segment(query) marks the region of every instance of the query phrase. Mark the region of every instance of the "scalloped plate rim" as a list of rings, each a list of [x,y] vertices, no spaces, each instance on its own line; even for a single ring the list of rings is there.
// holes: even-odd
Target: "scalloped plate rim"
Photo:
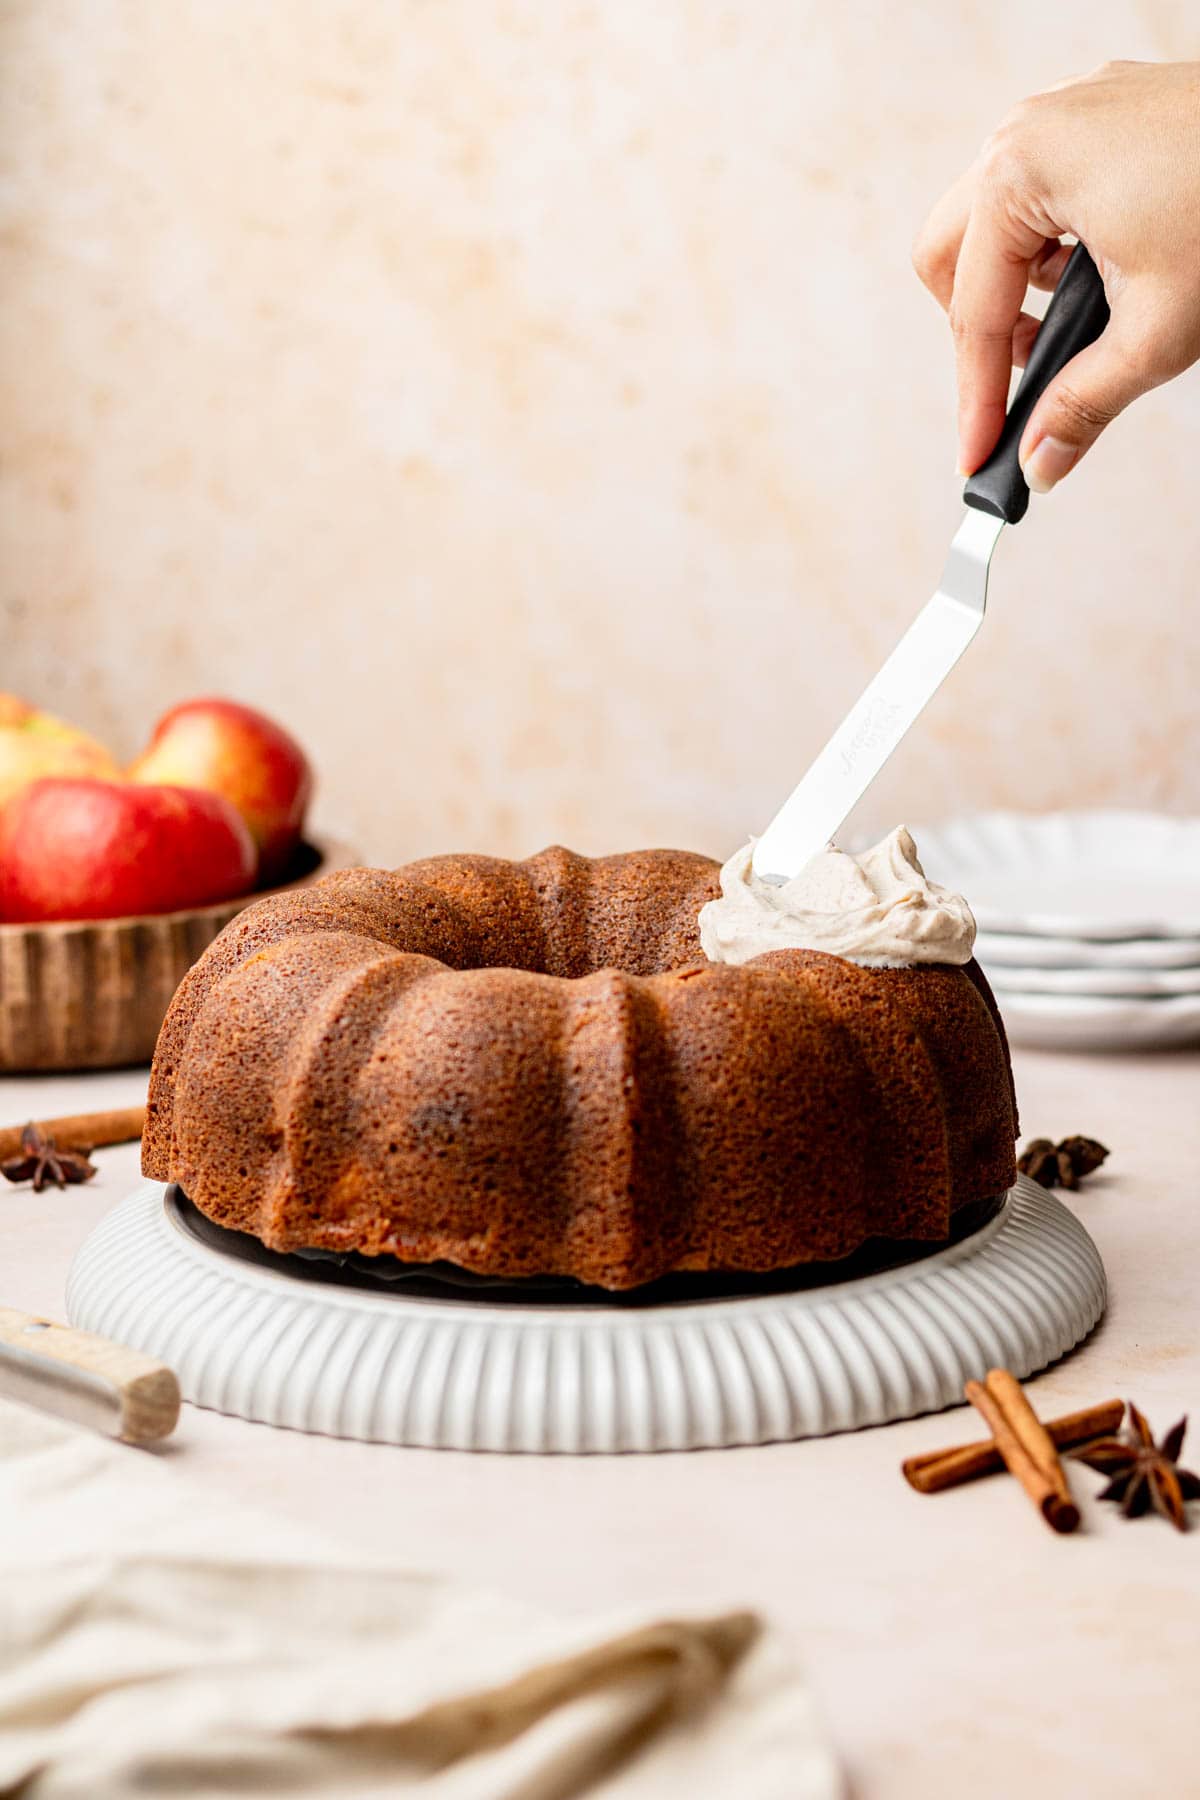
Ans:
[[[918,849],[933,878],[964,890],[982,932],[1080,939],[1099,942],[1200,937],[1200,914],[1134,914],[1104,918],[1087,909],[1043,910],[989,904],[971,893],[972,884],[984,881],[989,870],[1011,878],[1014,871],[1028,871],[1034,899],[1037,882],[1064,865],[1066,849],[1086,860],[1094,840],[1101,840],[1091,865],[1097,874],[1124,872],[1132,860],[1148,858],[1168,884],[1179,879],[1179,857],[1194,883],[1200,883],[1200,818],[1133,809],[1066,809],[1044,813],[1022,813],[1010,808],[965,814],[912,828]],[[1121,844],[1119,856],[1107,848],[1114,839]]]
[[[997,989],[996,996],[1010,1042],[1017,1047],[1111,1052],[1182,1048],[1200,1042],[1200,993],[1140,998],[1095,995],[1073,996]]]
[[[1007,995],[1049,997],[1072,1000],[1085,999],[1151,1001],[1200,997],[1200,968],[1160,969],[1080,968],[1045,966],[1018,967],[980,961],[998,1001]]]
[[[1114,970],[1133,973],[1148,971],[1200,970],[1200,937],[1143,938],[1106,941],[979,929],[975,944],[975,958],[985,967],[1018,970],[1024,968],[1087,970]]]

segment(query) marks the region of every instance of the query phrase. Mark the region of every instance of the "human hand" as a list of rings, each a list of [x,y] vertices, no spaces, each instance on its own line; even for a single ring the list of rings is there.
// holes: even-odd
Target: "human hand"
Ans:
[[[1038,94],[1018,105],[984,146],[978,160],[933,209],[914,246],[913,262],[921,279],[948,312],[956,352],[960,473],[972,474],[992,452],[1004,421],[1012,365],[1023,366],[1040,322],[1021,309],[1028,285],[1053,290],[1070,254],[1064,233],[1084,241],[1103,279],[1112,317],[1102,336],[1072,359],[1042,393],[1021,439],[1020,461],[1029,489],[1044,494],[1070,471],[1103,430],[1135,397],[1172,378],[1200,359],[1200,63],[1162,64],[1118,62]]]

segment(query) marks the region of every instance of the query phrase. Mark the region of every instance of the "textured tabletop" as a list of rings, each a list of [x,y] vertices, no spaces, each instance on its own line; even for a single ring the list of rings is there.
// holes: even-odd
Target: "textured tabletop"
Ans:
[[[1075,1480],[1085,1520],[1076,1537],[1054,1538],[1007,1476],[934,1498],[911,1493],[897,1471],[904,1455],[979,1435],[968,1410],[800,1445],[643,1458],[537,1459],[417,1452],[300,1436],[187,1408],[168,1458],[193,1481],[321,1525],[387,1557],[459,1573],[567,1609],[649,1599],[675,1605],[753,1604],[789,1628],[801,1650],[858,1796],[1091,1796],[1197,1792],[1195,1669],[1200,1666],[1200,1526],[1182,1538],[1157,1518],[1129,1523],[1093,1500],[1101,1479],[1081,1470]],[[1015,1057],[1025,1135],[1093,1134],[1112,1147],[1110,1165],[1071,1200],[1104,1254],[1112,1293],[1105,1321],[1082,1348],[1029,1386],[1036,1407],[1047,1416],[1115,1395],[1133,1397],[1160,1432],[1190,1408],[1196,1415],[1189,1465],[1200,1467],[1200,1055],[1083,1058],[1028,1053]],[[137,1181],[135,1147],[96,1153],[102,1172],[88,1188],[2,1194],[0,1303],[61,1317],[65,1277],[73,1252],[96,1220]],[[0,1081],[0,1123],[134,1101],[145,1075],[122,1074]]]

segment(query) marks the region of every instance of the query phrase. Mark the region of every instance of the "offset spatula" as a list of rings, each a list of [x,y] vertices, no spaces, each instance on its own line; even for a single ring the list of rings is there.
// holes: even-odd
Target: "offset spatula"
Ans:
[[[991,555],[1005,523],[1017,524],[1027,511],[1029,492],[1017,460],[1021,438],[1035,404],[1047,385],[1072,357],[1102,334],[1109,317],[1102,281],[1085,247],[1079,243],[1071,254],[1039,330],[997,446],[986,463],[968,479],[963,492],[967,510],[953,540],[939,587],[753,848],[753,869],[759,877],[779,884],[796,876],[809,860],[825,848],[975,636],[983,620]]]

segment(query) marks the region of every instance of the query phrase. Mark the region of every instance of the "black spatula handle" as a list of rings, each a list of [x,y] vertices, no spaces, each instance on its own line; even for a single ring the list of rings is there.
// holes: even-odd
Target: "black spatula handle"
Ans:
[[[1056,374],[1080,351],[1099,337],[1108,323],[1109,310],[1101,277],[1082,242],[1073,249],[1040,327],[998,443],[987,461],[966,482],[963,495],[966,504],[1015,524],[1026,514],[1030,494],[1018,462],[1019,445],[1035,404]]]

